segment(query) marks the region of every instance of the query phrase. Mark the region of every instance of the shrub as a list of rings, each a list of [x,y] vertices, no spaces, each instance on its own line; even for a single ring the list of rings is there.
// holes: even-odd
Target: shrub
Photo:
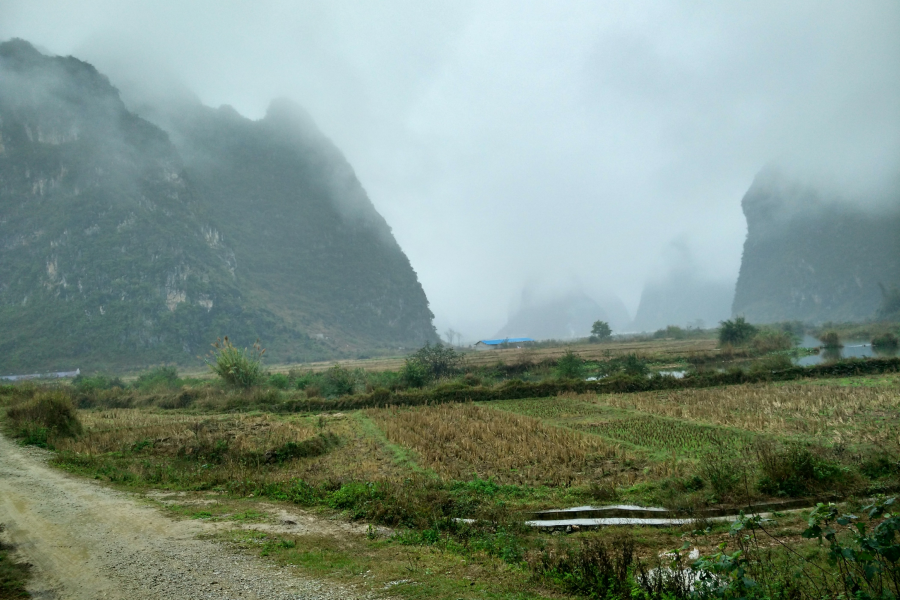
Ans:
[[[176,387],[180,384],[176,367],[166,366],[161,366],[140,375],[134,383],[133,387],[143,390],[163,389]]]
[[[649,372],[646,360],[633,353],[632,353],[600,363],[597,374],[604,376],[609,376],[617,374],[623,374],[630,377],[645,377]]]
[[[218,339],[213,345],[214,350],[210,352],[210,356],[205,361],[212,371],[229,384],[236,387],[248,388],[257,384],[262,380],[263,375],[261,363],[265,350],[261,348],[258,339],[252,350],[236,348],[225,335],[225,339]]]
[[[840,348],[842,345],[838,333],[834,331],[828,331],[823,333],[819,336],[819,340],[821,341],[824,348]]]
[[[336,434],[328,432],[319,434],[311,438],[299,442],[288,442],[276,449],[266,452],[265,457],[267,463],[280,463],[297,458],[312,457],[323,455],[330,449],[338,445],[340,440]]]
[[[570,350],[567,350],[563,356],[558,359],[556,369],[558,377],[565,379],[579,379],[583,377],[584,365],[584,360]]]
[[[25,443],[43,446],[48,445],[50,439],[54,437],[75,437],[81,434],[83,430],[71,398],[62,391],[37,392],[32,399],[23,403],[15,405],[7,409],[7,417],[11,423],[17,437],[22,438]]]
[[[642,377],[647,375],[649,371],[645,360],[632,353],[622,358],[621,363],[621,370],[625,375]]]
[[[740,458],[728,452],[720,446],[702,456],[700,462],[700,472],[702,477],[709,485],[719,500],[729,498],[742,482],[745,472],[744,463]]]
[[[353,394],[356,386],[356,374],[348,369],[336,363],[322,375],[320,392],[327,397],[333,397]]]
[[[668,568],[661,565],[649,571],[638,558],[633,539],[626,535],[618,535],[608,542],[595,537],[583,537],[579,546],[550,548],[528,556],[527,561],[532,570],[543,579],[553,581],[580,597],[601,599],[614,598],[675,599],[689,597],[691,576],[681,563]]]
[[[665,329],[661,329],[654,332],[653,337],[656,339],[670,338],[677,339],[683,339],[687,336],[687,332],[681,327],[673,325],[668,325]]]
[[[900,341],[896,335],[892,333],[884,333],[884,334],[876,336],[872,339],[871,343],[873,347],[879,348],[894,349],[900,346]]]
[[[281,373],[275,373],[270,376],[268,382],[269,385],[277,389],[283,390],[287,389],[290,385],[290,379],[287,374]]]
[[[725,320],[720,323],[719,340],[721,344],[741,345],[745,344],[751,340],[757,332],[757,328],[746,321],[744,317],[737,317],[733,320]]]
[[[413,388],[421,388],[428,382],[428,373],[425,366],[417,360],[411,358],[407,358],[401,372],[401,380],[406,387]]]
[[[783,354],[776,354],[761,358],[752,363],[749,372],[753,374],[757,374],[770,373],[778,371],[783,371],[794,367],[791,358]]]
[[[426,345],[414,353],[407,362],[412,361],[417,363],[423,368],[426,373],[428,378],[432,380],[454,374],[458,371],[462,363],[463,358],[461,354],[449,346],[445,346],[440,343],[432,345],[426,342]]]
[[[827,486],[833,489],[842,474],[840,467],[814,454],[807,448],[799,444],[789,444],[781,446],[768,442],[762,442],[755,445],[761,475],[758,485],[760,491],[768,494],[793,497],[802,496]]]
[[[104,390],[111,389],[115,387],[124,388],[126,387],[123,381],[118,377],[111,377],[101,374],[97,374],[90,376],[80,374],[72,380],[72,384],[78,392],[87,393],[98,390]]]
[[[795,340],[793,336],[790,332],[769,329],[765,329],[758,332],[752,339],[751,344],[754,349],[762,353],[777,351],[789,350],[794,346]]]

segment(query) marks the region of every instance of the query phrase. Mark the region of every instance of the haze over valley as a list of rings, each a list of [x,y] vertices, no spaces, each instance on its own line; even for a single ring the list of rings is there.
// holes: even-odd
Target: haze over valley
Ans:
[[[812,5],[768,6],[763,11],[611,6],[600,12],[576,4],[546,20],[542,8],[528,7],[502,17],[501,4],[376,10],[340,4],[240,8],[214,16],[198,39],[180,26],[200,16],[198,5],[102,13],[103,3],[88,4],[63,36],[47,37],[55,21],[73,13],[63,4],[39,20],[25,3],[3,3],[0,35],[25,40],[6,43],[4,65],[6,197],[5,324],[31,323],[8,334],[7,368],[62,368],[114,337],[117,359],[191,361],[216,333],[213,313],[251,311],[225,328],[242,344],[261,336],[276,359],[290,362],[417,346],[450,329],[457,344],[493,337],[584,338],[595,320],[609,321],[616,332],[651,332],[668,326],[709,327],[738,314],[755,321],[860,321],[874,317],[884,292],[900,284],[897,261],[900,136],[894,6],[884,3],[821,12]],[[87,164],[35,158],[37,147],[64,153],[89,130],[110,158],[125,141],[108,137],[119,112],[168,139],[166,185],[182,186],[174,208],[195,221],[158,275],[153,300],[80,275],[101,259],[108,234],[137,226],[151,245],[172,231],[135,225],[141,214],[124,205],[112,212],[87,208],[81,195]],[[71,219],[97,255],[76,267],[57,246]],[[266,45],[222,44],[210,35],[243,28],[270,28]],[[22,340],[49,340],[61,324],[71,340],[37,361]],[[136,150],[132,175],[119,174],[118,190],[146,176],[149,148]],[[189,318],[190,327],[161,324],[197,302],[215,307]],[[112,86],[105,92],[66,91],[91,77]],[[319,34],[291,37],[290,24],[317,22]],[[130,309],[96,322],[116,294]],[[25,70],[20,54],[33,42],[35,58]],[[165,43],[146,35],[154,26],[168,32]],[[51,309],[40,301],[50,296],[69,299]],[[83,64],[81,76],[61,65]],[[194,276],[207,283],[189,292]],[[69,285],[80,285],[77,307]]]

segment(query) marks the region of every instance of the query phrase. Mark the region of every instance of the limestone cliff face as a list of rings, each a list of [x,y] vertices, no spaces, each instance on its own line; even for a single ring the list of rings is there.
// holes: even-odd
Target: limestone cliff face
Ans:
[[[25,41],[0,43],[0,371],[137,366],[161,362],[195,362],[217,336],[229,335],[242,345],[261,338],[277,359],[326,358],[346,349],[421,342],[435,337],[427,300],[408,261],[339,152],[318,134],[310,122],[294,122],[277,107],[259,123],[197,105],[178,136],[128,111],[108,79],[82,60],[42,55]]]
[[[732,312],[758,323],[797,320],[819,323],[868,320],[874,317],[882,299],[879,283],[890,286],[900,283],[900,194],[872,209],[863,210],[859,204],[831,197],[786,176],[776,169],[768,168],[757,176],[742,202],[748,228]]]

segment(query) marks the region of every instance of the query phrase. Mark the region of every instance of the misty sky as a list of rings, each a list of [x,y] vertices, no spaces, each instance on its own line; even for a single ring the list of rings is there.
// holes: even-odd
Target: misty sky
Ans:
[[[662,277],[687,251],[703,278],[735,281],[746,229],[739,202],[758,170],[770,161],[785,161],[842,182],[872,182],[897,172],[900,161],[900,2],[455,2],[123,1],[89,2],[0,0],[0,39],[23,37],[46,51],[87,59],[117,82],[129,77],[164,83],[169,72],[210,105],[230,104],[247,117],[261,118],[271,98],[286,96],[300,102],[347,156],[378,210],[384,215],[415,268],[429,298],[439,332],[451,325],[471,340],[497,332],[525,285],[551,290],[580,286],[590,294],[618,293],[633,316],[645,281]]]

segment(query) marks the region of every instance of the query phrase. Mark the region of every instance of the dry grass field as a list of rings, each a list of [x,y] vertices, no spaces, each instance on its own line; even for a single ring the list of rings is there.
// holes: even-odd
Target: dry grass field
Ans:
[[[619,463],[626,455],[621,449],[596,437],[546,424],[537,419],[508,413],[470,404],[450,404],[424,408],[371,410],[367,413],[392,442],[406,446],[416,452],[422,464],[449,479],[467,480],[475,476],[508,484],[565,486],[584,483],[601,477],[605,470]]]
[[[745,443],[755,435],[808,441],[829,445],[881,446],[900,449],[900,379],[893,375],[880,377],[877,385],[847,385],[847,381],[818,381],[814,383],[753,384],[711,388],[609,395],[569,394],[552,398],[491,402],[493,407],[539,418],[561,425],[594,432],[605,437],[657,450],[702,451],[708,442],[732,444]]]
[[[152,447],[154,455],[175,456],[191,448],[214,447],[223,440],[228,440],[229,450],[240,453],[263,452],[290,442],[298,443],[316,435],[315,428],[309,423],[297,420],[287,421],[268,416],[189,415],[146,411],[138,409],[117,409],[98,411],[80,411],[79,416],[85,430],[83,435],[77,438],[62,438],[54,444],[60,449],[85,454],[96,454],[128,451],[137,446]]]

